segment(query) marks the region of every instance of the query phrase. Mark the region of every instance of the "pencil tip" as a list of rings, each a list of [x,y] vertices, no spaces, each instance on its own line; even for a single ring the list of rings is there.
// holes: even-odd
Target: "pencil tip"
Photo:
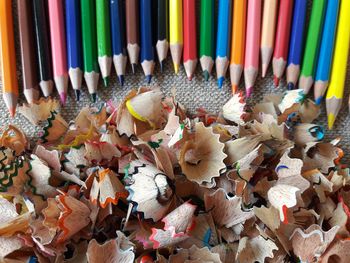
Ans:
[[[137,64],[133,63],[131,65],[132,67],[132,71],[134,75],[135,73],[135,69],[136,65]]]
[[[97,99],[97,94],[96,93],[92,93],[91,96],[91,101],[95,103]]]
[[[208,71],[206,69],[205,71],[204,69],[203,74],[205,81],[208,81],[210,76]]]
[[[332,113],[328,114],[328,127],[331,131],[332,130],[335,120],[336,116]]]
[[[80,101],[81,91],[79,89],[75,89],[77,90],[74,90],[76,101]]]
[[[107,87],[108,87],[109,83],[109,77],[108,76],[103,78],[104,86]]]
[[[179,65],[175,63],[174,64],[174,68],[175,74],[178,74],[179,72]]]
[[[163,72],[163,61],[158,62],[160,63],[160,70],[162,74]]]
[[[118,77],[120,85],[123,86],[124,86],[124,75],[119,75]]]
[[[251,95],[253,91],[253,87],[248,87],[246,90],[246,96],[248,99]]]
[[[278,77],[274,76],[274,83],[275,87],[278,87],[279,85],[280,79]]]
[[[315,103],[316,105],[320,105],[323,99],[323,96],[321,96],[315,99]]]
[[[232,94],[235,94],[237,92],[238,88],[238,86],[236,85],[232,85]]]
[[[146,78],[147,83],[150,84],[152,79],[152,75],[147,75]]]
[[[188,75],[188,80],[191,81],[192,81],[193,76],[191,74],[189,77]]]
[[[266,64],[262,64],[262,78],[265,78],[268,67],[268,65]]]
[[[64,105],[66,104],[67,96],[68,95],[64,92],[59,95],[60,97],[61,104]]]
[[[218,80],[218,87],[221,89],[223,85],[224,79],[224,77],[219,77]]]
[[[287,84],[288,91],[289,90],[293,90],[294,88],[294,83],[290,82]]]
[[[16,107],[11,107],[10,106],[9,111],[11,118],[14,118],[16,113]]]

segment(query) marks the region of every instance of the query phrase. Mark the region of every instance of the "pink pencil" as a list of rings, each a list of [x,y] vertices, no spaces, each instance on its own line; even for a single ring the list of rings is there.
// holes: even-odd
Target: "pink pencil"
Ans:
[[[246,96],[250,98],[251,92],[252,94],[254,84],[258,73],[259,65],[259,58],[260,36],[261,10],[262,1],[260,0],[248,0],[247,26],[246,37],[245,58],[244,71],[244,75],[246,91]]]
[[[50,24],[51,46],[53,68],[56,87],[60,96],[61,102],[63,104],[65,104],[67,96],[68,80],[67,59],[65,34],[64,19],[63,7],[64,1],[60,0],[48,0],[49,20]]]

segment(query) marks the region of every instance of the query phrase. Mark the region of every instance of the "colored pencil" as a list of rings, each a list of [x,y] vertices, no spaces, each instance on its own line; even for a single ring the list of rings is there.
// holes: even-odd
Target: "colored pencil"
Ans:
[[[0,50],[2,70],[2,75],[3,97],[10,114],[14,118],[16,110],[18,95],[19,95],[17,78],[16,69],[16,62],[15,47],[13,26],[12,5],[12,0],[1,0],[0,3]]]
[[[259,63],[259,55],[260,33],[261,7],[262,1],[258,0],[248,0],[247,26],[246,36],[245,59],[244,70],[244,74],[246,90],[246,96],[250,98],[251,92],[252,94],[254,84],[258,73]]]
[[[232,13],[232,0],[219,0],[218,21],[217,29],[216,50],[216,58],[215,63],[219,89],[223,84],[228,66],[229,62],[230,48],[231,25],[232,21],[231,17]]]
[[[132,70],[134,74],[135,70],[135,67],[138,63],[140,49],[139,32],[139,1],[137,0],[129,0],[125,2],[126,8],[126,25],[127,45],[127,49],[129,57],[130,62],[132,66]]]
[[[127,60],[125,34],[125,24],[124,19],[125,19],[123,11],[124,10],[123,5],[123,0],[110,0],[111,22],[112,44],[113,56],[113,60],[115,69],[118,76],[119,82],[123,87],[124,81],[125,71]]]
[[[103,78],[104,86],[107,87],[109,83],[110,74],[112,63],[111,37],[110,22],[110,15],[109,4],[108,0],[96,0],[96,16],[97,36],[98,56],[98,60],[102,77]]]
[[[278,0],[265,0],[264,3],[262,28],[261,37],[261,43],[260,47],[261,51],[262,74],[263,79],[266,75],[266,73],[273,53],[274,47],[275,36],[276,26],[276,19],[278,4]]]
[[[152,35],[153,37],[152,26],[152,0],[140,0],[140,15],[141,49],[141,64],[148,83],[152,82],[151,81],[154,69],[155,61],[153,42]]]
[[[184,27],[184,52],[183,54],[184,66],[188,79],[191,81],[198,61],[197,56],[197,42],[196,38],[197,34],[196,27],[196,10],[195,1],[191,0],[184,0],[183,3]]]
[[[182,0],[169,0],[169,22],[170,30],[169,28],[170,34],[170,50],[173,62],[174,68],[175,73],[178,74],[182,55],[183,47],[183,17]]]
[[[340,110],[344,93],[344,88],[347,69],[347,62],[349,54],[350,38],[350,18],[349,14],[350,6],[350,0],[342,0],[341,3],[340,10],[339,19],[336,36],[336,41],[334,53],[333,63],[331,72],[330,83],[327,93],[326,98],[326,106],[328,118],[328,125],[329,129],[332,129],[336,118]]]
[[[96,37],[97,35],[96,30],[96,26],[95,9],[94,0],[81,0],[82,39],[83,50],[84,66],[84,75],[87,86],[93,102],[95,102],[97,97],[97,91],[99,76],[98,62],[97,45]]]
[[[233,94],[237,91],[238,87],[241,77],[243,69],[244,63],[245,37],[246,33],[246,20],[247,4],[247,0],[243,0],[241,1],[234,1],[233,13],[232,32],[231,45],[230,68],[230,75],[232,90]]]
[[[54,78],[57,90],[59,94],[61,102],[64,105],[66,102],[67,97],[68,81],[67,56],[66,47],[65,28],[63,2],[60,0],[48,0],[48,5],[50,26],[51,44],[52,58]]]
[[[33,24],[33,20],[32,7],[29,1],[25,0],[18,0],[17,3],[19,32],[22,68],[24,94],[26,99],[28,103],[32,103],[39,98],[39,84],[37,74],[37,66],[35,54],[34,41],[32,36]]]
[[[312,86],[314,80],[314,76],[316,65],[318,58],[320,42],[321,40],[323,23],[327,0],[319,0],[317,1],[313,1],[311,14],[306,41],[302,66],[300,79],[299,80],[299,88],[302,88],[304,90],[304,94],[307,94]]]
[[[66,6],[66,31],[67,49],[68,71],[70,78],[71,83],[75,93],[76,98],[79,102],[80,98],[83,74],[82,70],[83,68],[83,61],[81,49],[81,35],[80,4],[80,0],[65,0]]]
[[[291,33],[289,48],[288,65],[286,71],[288,89],[293,89],[296,84],[299,77],[300,71],[300,65],[302,61],[302,56],[304,40],[304,35],[305,25],[307,6],[307,0],[295,0]]]
[[[274,80],[275,86],[279,86],[279,81],[283,74],[286,66],[288,55],[289,46],[290,30],[292,18],[293,6],[294,0],[281,0],[280,2],[278,20],[277,26],[274,52],[272,64],[273,68]]]
[[[157,41],[156,46],[158,57],[160,64],[161,72],[163,69],[163,63],[167,56],[169,47],[169,0],[158,0],[157,11]]]
[[[205,80],[208,81],[210,75],[214,64],[215,40],[215,27],[214,29],[215,21],[215,4],[214,0],[201,0],[200,15],[200,48],[199,53],[201,66]]]
[[[51,95],[54,85],[53,80],[53,76],[51,59],[51,55],[48,23],[46,6],[44,0],[33,0],[32,5],[33,3],[34,27],[36,52],[39,72],[39,84],[43,93],[45,97]]]
[[[318,60],[315,80],[314,91],[314,96],[316,104],[319,105],[322,100],[328,85],[328,82],[330,74],[331,66],[333,55],[336,30],[338,15],[340,0],[331,0],[333,1],[328,1],[325,18],[321,43],[320,52]]]

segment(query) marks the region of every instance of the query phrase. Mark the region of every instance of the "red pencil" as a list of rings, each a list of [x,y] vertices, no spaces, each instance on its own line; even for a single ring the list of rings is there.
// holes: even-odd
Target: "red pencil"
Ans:
[[[278,23],[276,33],[274,54],[272,63],[273,69],[275,87],[279,85],[279,81],[283,74],[286,66],[288,56],[289,44],[290,32],[292,16],[293,9],[293,5],[294,1],[292,0],[281,0],[280,2],[278,18]]]
[[[196,26],[196,7],[195,5],[196,1],[190,0],[183,0],[184,32],[184,46],[183,57],[185,70],[188,78],[190,80],[192,79],[197,63],[197,59]]]

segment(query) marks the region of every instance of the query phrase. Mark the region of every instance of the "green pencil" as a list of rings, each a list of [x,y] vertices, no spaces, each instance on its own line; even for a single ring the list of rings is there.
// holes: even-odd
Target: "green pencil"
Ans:
[[[215,5],[214,0],[201,0],[200,23],[200,49],[199,53],[201,66],[204,74],[205,80],[208,80],[214,63],[214,42],[215,38],[214,31],[214,20],[215,22],[214,11]]]
[[[104,85],[107,87],[108,85],[112,62],[111,39],[110,21],[109,0],[96,0],[96,15],[97,33],[98,55],[98,60],[100,67],[101,73],[104,81]]]
[[[302,88],[304,90],[304,94],[307,94],[313,85],[314,77],[316,66],[318,59],[319,49],[322,33],[324,17],[326,9],[327,4],[327,0],[316,0],[318,1],[313,1],[311,14],[306,41],[302,66],[300,79],[299,80],[299,88]]]
[[[84,75],[85,79],[89,92],[91,95],[92,101],[96,102],[96,94],[98,83],[99,76],[98,61],[97,53],[96,32],[95,9],[94,0],[81,0],[81,9],[82,31],[83,57],[84,59]]]

